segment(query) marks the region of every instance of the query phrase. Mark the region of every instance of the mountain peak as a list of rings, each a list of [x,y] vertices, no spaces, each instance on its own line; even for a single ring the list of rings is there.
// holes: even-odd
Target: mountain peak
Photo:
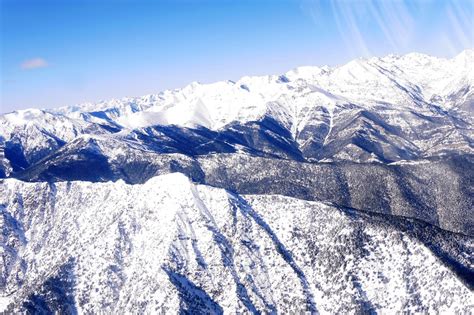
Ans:
[[[474,49],[466,49],[457,55],[454,59],[457,60],[465,60],[471,63],[471,67],[473,67],[474,67],[474,59]],[[472,72],[472,68],[471,69]]]

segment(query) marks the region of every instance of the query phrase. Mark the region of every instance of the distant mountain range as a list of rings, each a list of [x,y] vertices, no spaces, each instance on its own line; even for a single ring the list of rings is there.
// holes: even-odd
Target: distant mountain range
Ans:
[[[473,311],[474,265],[474,50],[467,50],[450,60],[415,53],[381,58],[358,59],[338,67],[301,67],[281,75],[250,77],[208,84],[193,83],[183,88],[152,95],[46,110],[32,109],[0,115],[0,209],[3,231],[1,242],[3,264],[0,268],[0,306],[11,311],[115,312],[119,310],[136,312],[300,312],[304,311],[337,313],[396,310],[430,312]]]

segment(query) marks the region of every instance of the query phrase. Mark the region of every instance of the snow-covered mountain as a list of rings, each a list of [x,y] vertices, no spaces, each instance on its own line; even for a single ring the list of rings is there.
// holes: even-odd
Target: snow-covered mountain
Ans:
[[[359,59],[339,67],[300,67],[284,74],[256,77],[244,77],[236,82],[225,81],[208,84],[201,84],[194,82],[184,88],[138,98],[133,98],[62,108],[57,111],[65,114],[89,112],[114,121],[125,127],[134,129],[147,126],[172,124],[187,127],[200,126],[216,130],[234,122],[242,123],[259,120],[269,113],[295,135],[313,121],[311,115],[317,107],[325,108],[331,119],[333,112],[350,104],[355,104],[366,110],[384,105],[393,105],[399,110],[431,111],[437,107],[447,111],[466,106],[472,106],[473,91],[474,75],[472,68],[474,60],[474,50],[467,50],[450,60],[415,53],[402,56],[391,55],[383,58]]]
[[[470,186],[472,182],[474,75],[474,51],[467,50],[450,60],[418,54],[355,60],[338,67],[301,67],[280,75],[241,78],[238,82],[227,81],[210,84],[192,83],[184,88],[147,96],[48,110],[23,110],[0,116],[0,175],[31,181],[81,180],[100,181],[123,179],[130,183],[142,183],[155,175],[178,171],[185,173],[197,182],[217,184],[226,189],[238,189],[241,181],[254,181],[254,174],[262,172],[262,165],[251,167],[224,185],[202,161],[225,159],[228,164],[218,170],[218,177],[240,168],[234,164],[251,165],[269,158],[268,165],[284,164],[292,170],[291,161],[318,166],[325,163],[337,179],[336,191],[345,191],[334,198],[312,188],[312,182],[301,182],[300,178],[311,176],[318,182],[325,179],[326,174],[315,172],[297,175],[283,187],[297,186],[299,189],[278,189],[274,192],[310,199],[336,202],[340,205],[374,211],[412,216],[453,231],[474,235],[474,225],[471,220],[459,220],[474,209]],[[388,170],[388,177],[396,184],[387,184],[387,178],[379,176],[364,176],[381,167]],[[368,182],[380,188],[377,193],[363,198],[355,197],[366,190]],[[361,173],[351,173],[347,163],[361,164],[369,169]],[[407,211],[407,204],[415,205],[416,211]],[[280,181],[275,177],[266,177],[269,182]],[[262,191],[257,184],[250,193]],[[372,206],[381,199],[382,206]],[[350,185],[360,185],[355,189],[349,189]],[[418,166],[436,160],[428,166]],[[448,178],[454,185],[445,184]]]
[[[450,60],[419,54],[355,60],[339,67],[301,67],[280,75],[250,77],[208,84],[193,83],[183,88],[137,98],[128,98],[47,110],[29,109],[0,115],[0,201],[1,223],[0,306],[11,311],[83,313],[142,312],[287,312],[357,313],[374,311],[439,312],[473,312],[474,228],[474,50],[467,50]]]
[[[301,157],[308,160],[395,161],[443,154],[447,149],[472,154],[472,114],[474,98],[473,86],[474,74],[473,68],[474,54],[473,50],[467,50],[450,60],[418,54],[355,60],[337,68],[301,67],[281,75],[241,78],[238,82],[226,81],[209,84],[192,83],[184,88],[138,98],[133,98],[61,108],[56,110],[27,110],[10,113],[1,117],[0,132],[7,143],[19,143],[23,149],[28,166],[35,153],[44,149],[57,149],[51,141],[67,142],[80,134],[101,134],[107,131],[118,133],[119,137],[133,136],[137,133],[147,132],[148,127],[171,125],[182,128],[202,128],[217,132],[232,130],[235,125],[242,126],[268,119],[290,133],[281,136],[290,143]]]
[[[267,312],[290,313],[354,313],[371,311],[388,312],[428,312],[467,313],[474,308],[474,294],[466,283],[474,262],[469,254],[474,245],[472,238],[451,234],[435,228],[339,209],[329,205],[273,195],[236,195],[221,189],[192,184],[184,175],[176,173],[153,178],[142,185],[127,185],[122,180],[114,183],[66,182],[53,184],[41,183],[26,183],[11,179],[3,180],[0,193],[3,259],[1,277],[1,305],[9,311],[85,313],[178,313],[250,313]]]

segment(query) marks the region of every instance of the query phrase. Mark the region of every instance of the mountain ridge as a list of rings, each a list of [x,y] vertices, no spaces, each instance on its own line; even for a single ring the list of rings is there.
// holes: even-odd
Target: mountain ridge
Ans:
[[[243,182],[261,182],[254,174],[262,174],[267,160],[269,166],[284,165],[295,172],[281,189],[268,185],[283,195],[332,201],[342,206],[395,213],[407,213],[402,204],[422,205],[423,212],[409,210],[410,215],[453,231],[471,235],[474,231],[471,223],[458,221],[455,225],[440,223],[436,215],[457,218],[472,212],[474,198],[469,186],[473,177],[474,134],[473,121],[474,114],[473,61],[473,50],[468,50],[451,59],[443,59],[417,54],[355,60],[339,67],[304,67],[279,75],[241,78],[238,82],[225,81],[204,85],[193,83],[183,88],[136,99],[117,100],[83,107],[61,108],[57,110],[26,110],[0,116],[0,177],[13,177],[28,181],[46,181],[78,180],[103,181],[123,179],[130,183],[141,183],[154,176],[170,172],[180,171],[199,183],[218,185],[225,189],[244,187]],[[343,193],[337,198],[310,187],[312,175],[318,183],[327,171],[326,164],[339,185],[333,188]],[[366,198],[346,185],[356,185],[361,192],[371,186],[367,178],[372,178],[381,191],[371,188],[372,194]],[[264,171],[270,182],[279,182],[280,172]],[[294,167],[293,162],[315,164],[311,167]],[[224,180],[214,177],[217,166],[223,177],[233,174]],[[260,168],[235,165],[239,161],[244,165],[255,162]],[[451,181],[453,191],[447,191],[447,180]],[[428,161],[436,170],[421,166]],[[361,164],[361,168],[349,166],[350,162]],[[248,194],[262,190],[256,185]],[[354,169],[359,169],[362,173],[354,175]],[[386,174],[389,180],[375,174]],[[445,208],[444,203],[450,204],[451,210]],[[206,162],[215,159],[215,165]]]

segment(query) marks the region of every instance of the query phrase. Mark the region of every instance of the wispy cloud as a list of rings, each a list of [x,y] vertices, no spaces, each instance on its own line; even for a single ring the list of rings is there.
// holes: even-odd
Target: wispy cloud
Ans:
[[[35,58],[27,60],[21,63],[20,67],[24,70],[28,70],[40,68],[44,68],[49,66],[48,62],[45,59],[41,58],[37,57],[39,58]]]

